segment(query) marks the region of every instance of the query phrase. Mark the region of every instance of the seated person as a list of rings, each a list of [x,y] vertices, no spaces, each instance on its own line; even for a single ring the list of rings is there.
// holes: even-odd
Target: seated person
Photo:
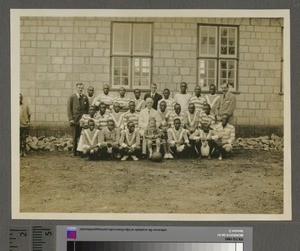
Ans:
[[[110,116],[106,111],[106,107],[105,103],[101,102],[99,106],[99,111],[95,113],[94,118],[96,122],[97,126],[98,124],[98,129],[100,130],[104,129],[107,125],[107,122],[109,118],[110,120]]]
[[[119,151],[120,131],[115,128],[115,122],[111,119],[110,118],[107,122],[107,127],[103,128],[100,135],[100,143],[101,141],[100,148],[100,157],[103,159],[114,159],[118,156]]]
[[[130,157],[134,160],[137,161],[139,156],[141,155],[141,145],[140,147],[141,140],[140,135],[132,121],[127,122],[127,128],[121,132],[120,143],[120,152],[122,157],[121,160],[123,161]]]
[[[109,96],[110,89],[108,84],[105,84],[103,87],[103,93],[96,96],[92,104],[98,108],[99,108],[100,104],[100,103],[104,103],[106,106],[106,108],[109,112],[112,107],[112,105],[114,101],[114,97],[110,95]]]
[[[88,124],[88,129],[83,130],[82,133],[81,138],[82,136],[82,148],[83,156],[87,156],[90,159],[96,159],[98,156],[101,139],[100,138],[100,132],[99,130],[95,128],[95,122],[93,119],[89,119]]]
[[[167,141],[167,131],[169,128],[169,117],[171,112],[170,112],[166,110],[167,106],[166,102],[164,101],[160,102],[159,103],[158,113],[160,116],[162,121],[161,124],[160,128],[162,131],[162,144],[164,152],[164,158],[167,159],[172,159],[173,157],[171,153],[169,151],[169,147]]]
[[[158,110],[159,112],[160,103],[164,101],[166,104],[166,111],[171,112],[175,111],[174,110],[174,106],[176,103],[175,99],[171,98],[170,97],[170,90],[166,88],[166,89],[163,90],[163,97],[162,99],[158,101]]]
[[[214,125],[216,120],[215,115],[211,113],[211,108],[209,104],[205,104],[203,107],[203,110],[204,111],[200,112],[199,118],[199,122],[203,124],[210,124],[212,126]]]
[[[138,128],[139,117],[139,113],[136,111],[135,107],[135,103],[134,101],[130,101],[129,104],[129,111],[125,112],[123,118],[123,127],[126,128],[127,128],[127,124],[130,122],[133,122],[135,126],[135,128]]]
[[[168,131],[168,144],[170,147],[170,151],[175,157],[180,158],[185,157],[191,146],[188,139],[187,132],[186,130],[182,128],[181,124],[181,120],[179,118],[175,118],[174,121],[174,127],[169,128]]]
[[[135,89],[134,92],[134,96],[135,96],[133,100],[135,104],[136,110],[138,112],[139,112],[146,107],[145,101],[142,99],[141,99],[140,95],[141,97],[141,90],[139,89]]]
[[[93,119],[96,111],[94,106],[90,106],[89,109],[89,110],[88,114],[83,114],[79,122],[80,127],[84,128],[82,129],[87,129],[88,127],[88,121],[91,119]]]
[[[185,122],[184,124],[185,115],[181,110],[181,105],[178,103],[177,102],[174,106],[174,110],[170,115],[169,123],[170,127],[174,127],[174,120],[175,118],[179,118],[182,121],[181,126],[184,127]]]
[[[188,135],[189,135],[193,134],[198,127],[199,123],[199,113],[200,112],[196,111],[195,105],[194,103],[190,103],[188,107],[188,111],[185,112],[185,117],[184,121],[185,123],[185,127],[188,131]]]
[[[110,114],[110,118],[114,120],[115,124],[115,127],[120,130],[120,131],[124,129],[123,120],[124,113],[122,112],[120,112],[120,104],[118,102],[114,102],[112,112]]]
[[[130,100],[130,99],[125,97],[126,91],[127,90],[123,87],[119,88],[119,97],[115,98],[114,102],[118,102],[120,106],[120,111],[123,112],[127,112],[129,109],[128,104]]]
[[[189,137],[192,148],[194,151],[195,157],[207,156],[209,160],[210,158],[211,160],[211,154],[214,148],[214,143],[212,140],[212,128],[210,128],[210,125],[206,124],[200,124],[193,134]]]
[[[228,123],[228,121],[229,117],[227,115],[223,115],[222,118],[221,122],[215,124],[212,138],[214,141],[216,149],[219,153],[219,160],[222,160],[232,149],[232,145],[235,139],[235,127],[232,125]]]
[[[160,152],[161,140],[162,134],[160,129],[156,126],[156,122],[155,118],[151,117],[150,119],[149,117],[149,122],[148,126],[144,132],[144,139],[146,140],[146,144],[149,152],[149,158],[151,158],[153,153],[153,150],[152,147],[154,143],[156,152]]]

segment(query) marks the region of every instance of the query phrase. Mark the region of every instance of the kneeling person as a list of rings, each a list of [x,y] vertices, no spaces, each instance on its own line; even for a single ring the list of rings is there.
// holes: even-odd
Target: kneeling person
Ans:
[[[168,143],[170,147],[170,152],[172,152],[175,157],[180,158],[184,157],[186,156],[188,151],[191,146],[187,135],[187,130],[183,129],[181,126],[181,121],[179,118],[175,118],[174,121],[174,127],[169,128],[168,131]]]
[[[214,139],[216,148],[220,153],[219,158],[221,161],[223,157],[226,157],[227,153],[231,152],[233,143],[235,138],[235,127],[232,125],[228,123],[229,118],[227,115],[223,115],[221,119],[221,122],[215,125],[214,127],[213,134],[212,138]]]
[[[127,123],[127,128],[121,132],[120,143],[120,151],[122,156],[121,160],[125,160],[129,157],[136,161],[138,160],[138,157],[136,157],[141,155],[141,150],[140,141],[141,141],[139,132],[135,128],[135,124],[131,121]]]
[[[95,159],[98,157],[101,139],[100,136],[100,132],[99,130],[95,128],[95,121],[92,119],[91,118],[88,122],[88,129],[83,130],[82,135],[82,143],[83,153],[84,155],[89,157],[89,159]]]
[[[115,128],[115,124],[114,120],[110,119],[107,122],[107,127],[103,128],[101,132],[100,156],[103,159],[112,159],[116,158],[116,157],[119,152],[119,151],[120,131]]]
[[[212,139],[212,129],[211,129],[209,124],[200,124],[198,129],[194,130],[196,131],[188,138],[191,140],[191,144],[195,151],[197,157],[206,156],[210,159],[211,159],[211,154],[214,149],[214,143]]]

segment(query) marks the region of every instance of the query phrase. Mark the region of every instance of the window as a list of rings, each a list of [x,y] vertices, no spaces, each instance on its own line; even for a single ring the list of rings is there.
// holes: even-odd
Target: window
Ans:
[[[201,86],[203,91],[209,91],[209,84],[215,84],[219,90],[221,90],[220,85],[223,83],[228,83],[235,92],[237,89],[237,68],[238,54],[237,49],[238,31],[238,27],[234,26],[198,25],[198,49],[198,82]]]
[[[111,57],[112,87],[117,88],[124,87],[130,89],[138,88],[143,89],[147,89],[150,87],[151,79],[152,49],[152,23],[116,23],[118,22],[112,24],[112,42]]]

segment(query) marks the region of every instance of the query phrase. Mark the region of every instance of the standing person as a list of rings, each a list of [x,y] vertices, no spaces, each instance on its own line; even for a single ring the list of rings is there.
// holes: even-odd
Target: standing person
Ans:
[[[139,112],[146,107],[145,102],[145,100],[141,99],[140,94],[141,96],[141,91],[140,89],[136,89],[134,90],[134,94],[135,98],[134,96],[133,100],[135,104],[135,109],[138,113]]]
[[[192,97],[191,95],[187,93],[187,83],[183,82],[180,85],[180,93],[175,94],[174,99],[175,97],[175,101],[181,105],[181,107],[182,111],[187,111],[190,99]]]
[[[234,120],[233,114],[236,106],[236,99],[235,95],[230,92],[229,89],[229,85],[226,83],[225,83],[221,85],[222,91],[223,93],[219,99],[219,101],[216,109],[217,111],[217,120],[220,121],[222,120],[222,116],[225,115],[227,115],[229,124],[233,124]]]
[[[213,84],[212,83],[209,87],[210,94],[207,94],[205,97],[208,104],[210,105],[211,109],[211,114],[212,112],[215,116],[216,114],[216,109],[220,96],[216,94],[216,86]]]
[[[125,98],[126,90],[124,87],[120,87],[118,93],[119,91],[119,97],[115,98],[114,102],[118,102],[120,106],[120,111],[123,112],[127,112],[129,109],[128,102],[129,104],[130,99],[126,97]]]
[[[23,103],[23,96],[20,92],[20,156],[24,156],[25,157],[27,156],[26,151],[26,139],[29,133],[29,129],[31,114],[31,110],[30,112],[29,106]]]
[[[89,86],[87,90],[87,94],[89,95],[87,95],[89,102],[90,106],[92,104],[95,97],[94,94],[94,87],[93,86]]]
[[[156,122],[155,118],[150,118],[148,127],[145,129],[144,136],[144,140],[146,140],[146,144],[149,152],[149,156],[150,160],[152,158],[153,150],[153,145],[155,146],[155,150],[158,154],[160,152],[162,133],[162,131],[156,126]]]
[[[176,103],[175,99],[171,98],[170,97],[170,90],[166,88],[167,89],[164,89],[163,93],[163,97],[162,99],[158,101],[158,112],[160,109],[160,104],[163,100],[166,104],[166,111],[173,112],[174,110],[174,106]]]
[[[196,111],[201,112],[203,109],[203,107],[207,102],[204,96],[201,96],[201,88],[200,86],[196,86],[194,92],[195,90],[195,95],[191,97],[191,99],[189,101],[190,104],[194,104],[195,106]]]
[[[73,95],[69,97],[67,107],[67,112],[70,125],[72,129],[73,139],[73,150],[72,157],[77,156],[77,143],[78,139],[80,136],[81,132],[81,128],[79,124],[79,122],[83,114],[87,114],[89,109],[89,102],[87,96],[83,94],[84,87],[84,83],[77,83],[76,85],[77,91]]]
[[[162,96],[161,95],[157,93],[157,84],[153,83],[151,84],[151,88],[150,92],[146,93],[144,97],[144,101],[145,100],[149,97],[151,97],[153,100],[153,104],[152,108],[156,110],[157,110],[158,105],[158,101],[162,99]]]
[[[108,110],[112,109],[112,105],[114,101],[114,97],[110,95],[109,96],[110,89],[108,84],[105,84],[103,87],[103,93],[97,95],[92,104],[98,108],[99,108],[100,103],[103,102]]]

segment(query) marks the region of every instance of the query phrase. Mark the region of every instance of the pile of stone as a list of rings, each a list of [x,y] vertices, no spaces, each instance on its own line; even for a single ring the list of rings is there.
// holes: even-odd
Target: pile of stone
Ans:
[[[283,151],[284,145],[283,138],[272,134],[271,137],[267,136],[263,136],[255,138],[237,138],[234,143],[234,149],[241,150],[243,149],[248,150],[254,150],[277,151]],[[47,137],[43,136],[39,137],[35,137],[27,136],[27,150],[33,150],[56,151],[71,151],[73,143],[72,142],[72,138],[65,138]]]
[[[43,136],[39,137],[34,137],[28,136],[26,142],[27,140],[27,150],[35,150],[54,151],[70,151],[72,148],[73,143],[71,138],[65,138],[47,137]]]
[[[283,151],[284,147],[284,142],[283,138],[278,136],[272,133],[271,137],[267,136],[263,136],[255,138],[239,138],[235,140],[234,147],[236,149],[254,150],[275,151]]]

